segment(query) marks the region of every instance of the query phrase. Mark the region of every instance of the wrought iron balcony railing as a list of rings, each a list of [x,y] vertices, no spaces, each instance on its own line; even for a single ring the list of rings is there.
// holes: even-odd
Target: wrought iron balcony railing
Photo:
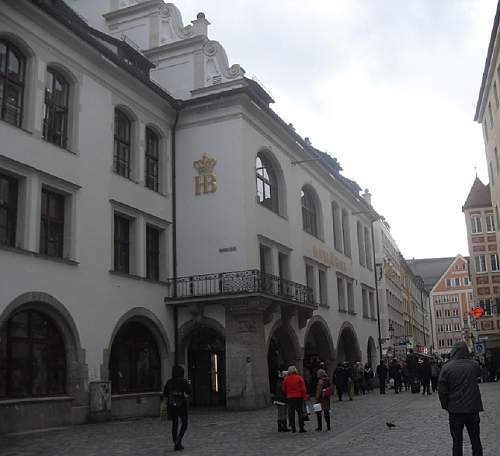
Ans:
[[[167,280],[168,295],[165,300],[191,300],[197,298],[239,295],[252,293],[258,293],[267,295],[296,303],[303,306],[315,307],[312,289],[304,285],[256,270],[240,271],[190,276]]]

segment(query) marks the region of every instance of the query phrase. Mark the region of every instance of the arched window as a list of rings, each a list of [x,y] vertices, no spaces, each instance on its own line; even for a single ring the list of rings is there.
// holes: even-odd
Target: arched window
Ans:
[[[303,224],[303,229],[307,232],[314,236],[318,236],[318,218],[317,209],[312,191],[306,187],[303,187],[301,193],[302,216]]]
[[[26,58],[10,41],[0,40],[0,118],[5,121],[19,127],[22,125],[23,106]]]
[[[145,182],[147,187],[156,192],[159,190],[159,136],[150,128],[146,128],[146,140],[145,163]]]
[[[64,394],[66,387],[66,366],[65,345],[58,329],[51,319],[39,312],[32,310],[18,312],[12,316],[0,333],[0,397],[21,397],[55,395]]]
[[[120,175],[128,178],[130,177],[131,163],[131,121],[123,111],[116,109],[115,111],[114,134],[114,172]]]
[[[69,94],[69,83],[61,74],[52,68],[48,68],[47,73],[45,92],[45,97],[43,119],[43,138],[48,141],[66,149],[68,140],[68,116]]]
[[[264,206],[277,213],[279,212],[278,195],[278,188],[276,175],[268,159],[263,154],[259,153],[256,158],[256,175],[257,197],[258,202]]]
[[[148,328],[141,323],[132,321],[124,324],[117,333],[111,349],[110,366],[112,389],[113,393],[123,394],[136,392],[161,391],[161,364],[158,349],[156,342]]]

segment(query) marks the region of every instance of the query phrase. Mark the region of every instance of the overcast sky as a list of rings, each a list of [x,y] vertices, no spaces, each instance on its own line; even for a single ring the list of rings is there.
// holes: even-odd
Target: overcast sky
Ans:
[[[475,177],[475,167],[484,184],[488,182],[481,126],[473,120],[497,0],[319,0],[308,2],[293,0],[209,0],[179,0],[176,4],[181,10],[185,24],[195,18],[197,12],[203,11],[210,22],[209,36],[225,46],[230,63],[240,63],[250,77],[255,74],[277,102],[272,106],[285,121],[293,123],[298,133],[311,139],[314,146],[336,156],[344,169],[343,174],[371,191],[374,208],[385,216],[402,253],[407,258],[442,257],[468,253],[464,217],[461,209]]]

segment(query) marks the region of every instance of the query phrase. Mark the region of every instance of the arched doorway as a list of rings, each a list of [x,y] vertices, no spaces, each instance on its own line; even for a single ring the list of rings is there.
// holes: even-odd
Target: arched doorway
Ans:
[[[333,372],[334,358],[334,350],[330,332],[326,323],[323,319],[315,319],[313,317],[306,334],[304,349],[304,375],[308,391],[312,392],[315,387],[317,380],[317,370],[322,367],[329,373]]]
[[[298,344],[293,330],[285,325],[279,325],[272,334],[269,342],[268,355],[268,362],[269,384],[271,394],[274,394],[279,371],[286,370],[289,365],[296,365],[298,358],[298,352],[297,350]]]
[[[361,352],[359,346],[358,340],[355,332],[353,328],[350,324],[346,323],[342,326],[340,333],[338,341],[338,346],[337,353],[338,357],[337,361],[340,363],[346,361],[353,363],[357,361],[361,361]]]
[[[188,352],[188,376],[192,383],[193,393],[192,403],[196,406],[210,407],[215,406],[224,406],[226,402],[225,346],[225,339],[219,332],[209,326],[197,325],[192,330],[189,337],[189,342],[187,346]]]
[[[112,343],[109,366],[113,394],[125,394],[129,393],[161,391],[162,387],[161,380],[161,362],[157,343],[153,335],[147,326],[137,321],[128,321],[120,327]]]
[[[376,346],[373,338],[369,337],[367,345],[367,362],[370,367],[374,370],[376,369],[377,361],[377,357]]]

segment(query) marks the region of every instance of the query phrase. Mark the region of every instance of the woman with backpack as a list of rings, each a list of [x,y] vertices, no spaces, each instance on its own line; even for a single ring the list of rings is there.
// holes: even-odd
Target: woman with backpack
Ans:
[[[191,387],[189,383],[184,377],[184,370],[182,366],[174,365],[172,369],[172,377],[166,382],[163,394],[164,399],[167,401],[167,408],[168,414],[172,419],[172,437],[174,444],[174,451],[179,451],[185,449],[182,445],[182,439],[188,427],[188,398],[191,394]],[[178,433],[179,418],[181,422],[181,428]]]
[[[322,413],[324,416],[328,432],[331,430],[330,417],[330,398],[333,393],[332,387],[327,372],[323,369],[319,369],[317,372],[317,377],[318,379],[316,389],[315,397],[316,403],[321,404],[321,411],[316,412],[317,419],[318,425],[315,431],[322,431]]]

